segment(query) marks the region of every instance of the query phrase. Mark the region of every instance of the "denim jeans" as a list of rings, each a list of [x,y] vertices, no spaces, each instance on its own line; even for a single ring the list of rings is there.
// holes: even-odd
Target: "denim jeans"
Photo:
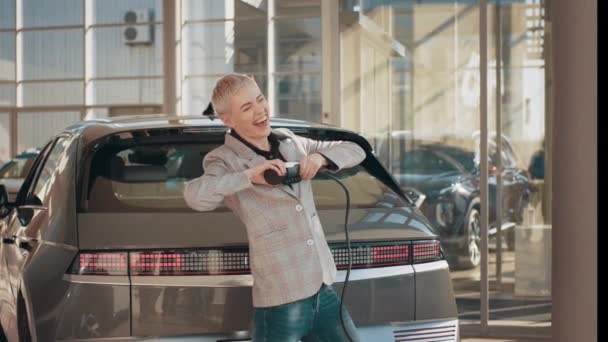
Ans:
[[[322,285],[319,291],[310,297],[290,303],[271,307],[254,308],[252,342],[295,342],[299,341],[306,342],[313,341],[326,342],[349,342],[341,323],[339,312],[340,300],[333,288]],[[352,341],[360,341],[354,324],[347,309],[343,306],[345,326]]]

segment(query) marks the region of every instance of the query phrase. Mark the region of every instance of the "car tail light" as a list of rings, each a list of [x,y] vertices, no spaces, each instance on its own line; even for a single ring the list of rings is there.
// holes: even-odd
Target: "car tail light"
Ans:
[[[371,268],[388,266],[405,265],[410,264],[410,243],[401,243],[403,244],[381,245],[356,245],[351,248],[352,256],[352,269],[365,268]],[[331,248],[336,265],[338,269],[346,269],[348,266],[348,250],[345,246]]]
[[[132,252],[130,255],[130,274],[135,276],[142,275],[216,275],[239,274],[250,274],[248,250],[246,247],[241,249],[212,249],[169,251],[152,251]]]
[[[418,263],[429,262],[443,259],[439,241],[423,241],[419,242],[416,242],[412,244],[413,252],[413,261],[415,264]]]
[[[78,254],[72,264],[68,273],[76,275],[109,275],[116,276],[128,274],[128,266],[127,259],[128,257],[126,252],[83,252]]]
[[[159,251],[105,252],[82,252],[78,254],[67,272],[73,275],[157,276],[186,275],[225,275],[250,274],[248,247],[223,249],[202,249]],[[372,268],[405,265],[435,261],[443,259],[439,242],[434,240],[387,243],[353,243],[351,250],[352,254],[352,269]],[[342,270],[348,268],[348,251],[345,245],[333,245],[331,249],[337,268]]]

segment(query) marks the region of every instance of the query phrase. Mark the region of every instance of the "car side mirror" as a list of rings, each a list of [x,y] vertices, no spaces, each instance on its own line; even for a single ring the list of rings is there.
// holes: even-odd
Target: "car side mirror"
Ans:
[[[27,226],[30,222],[34,215],[35,211],[44,211],[49,209],[42,205],[42,201],[35,195],[28,200],[26,205],[21,205],[17,207],[18,218],[20,222],[23,226]]]

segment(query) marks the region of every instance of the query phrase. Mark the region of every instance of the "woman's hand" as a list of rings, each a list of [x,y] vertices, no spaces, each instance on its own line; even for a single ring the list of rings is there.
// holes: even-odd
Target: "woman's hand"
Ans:
[[[314,153],[307,156],[299,162],[300,166],[300,172],[299,174],[302,179],[309,179],[313,178],[321,167],[328,165],[328,161],[325,157],[318,153]]]
[[[269,169],[274,171],[281,176],[285,174],[286,170],[286,165],[282,160],[278,159],[272,160],[267,160],[260,164],[245,171],[245,173],[251,182],[255,184],[259,184],[263,185],[272,186],[266,182],[264,178],[264,172]]]

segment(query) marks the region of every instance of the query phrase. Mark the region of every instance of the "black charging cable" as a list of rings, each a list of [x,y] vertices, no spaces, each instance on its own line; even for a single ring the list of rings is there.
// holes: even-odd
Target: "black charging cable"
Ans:
[[[343,308],[344,299],[352,266],[352,254],[349,234],[348,229],[348,223],[350,208],[350,193],[344,184],[336,177],[327,170],[319,170],[320,174],[324,175],[333,180],[344,190],[346,197],[346,207],[344,229],[346,239],[348,254],[348,266],[341,295],[340,302],[339,313],[342,326],[345,333],[349,340],[349,341],[354,342],[352,338],[349,334],[344,323]],[[274,185],[280,184],[281,183],[289,185],[301,181],[299,174],[299,164],[295,163],[287,168],[285,175],[279,176],[274,170],[269,169],[264,172],[264,177],[267,183]]]
[[[346,207],[344,229],[346,239],[348,254],[348,265],[341,295],[339,312],[340,316],[341,323],[344,331],[349,340],[349,341],[353,342],[353,340],[349,334],[344,323],[343,310],[344,299],[347,288],[350,273],[352,266],[352,254],[349,234],[348,227],[348,223],[350,208],[350,195],[348,190],[344,184],[336,177],[326,170],[322,170],[320,173],[332,179],[344,190],[346,197]]]

